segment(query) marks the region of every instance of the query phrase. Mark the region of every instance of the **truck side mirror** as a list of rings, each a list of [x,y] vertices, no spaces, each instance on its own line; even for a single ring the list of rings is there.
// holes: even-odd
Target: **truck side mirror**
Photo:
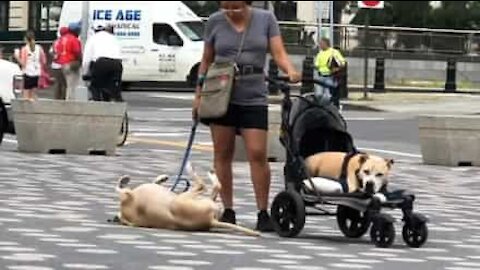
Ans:
[[[168,42],[167,44],[168,46],[181,47],[183,46],[183,41],[176,35],[170,35],[168,38]]]

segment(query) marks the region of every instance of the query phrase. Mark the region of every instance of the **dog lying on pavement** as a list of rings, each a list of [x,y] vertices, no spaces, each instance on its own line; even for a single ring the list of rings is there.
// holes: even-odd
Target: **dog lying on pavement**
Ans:
[[[259,236],[258,232],[236,225],[218,221],[222,213],[221,207],[215,203],[221,187],[216,175],[212,172],[208,174],[212,184],[212,192],[209,198],[203,195],[207,188],[202,178],[195,173],[189,164],[186,169],[193,180],[193,184],[191,189],[183,193],[177,194],[162,185],[169,177],[165,175],[161,175],[152,183],[143,184],[133,189],[127,187],[130,179],[128,176],[123,176],[119,179],[116,189],[119,194],[120,202],[120,211],[117,217],[120,223],[130,226],[165,229],[175,230],[196,231],[207,231],[214,228],[228,229],[243,233],[250,236]]]
[[[394,161],[390,159],[385,159],[377,156],[360,153],[350,158],[346,167],[346,174],[348,186],[348,192],[350,193],[359,191],[364,192],[368,184],[373,185],[373,191],[377,193],[385,189],[388,183],[388,177]],[[346,153],[336,152],[325,152],[310,156],[306,160],[306,165],[310,175],[313,177],[326,177],[334,179],[340,179],[341,174],[344,161],[347,155]]]

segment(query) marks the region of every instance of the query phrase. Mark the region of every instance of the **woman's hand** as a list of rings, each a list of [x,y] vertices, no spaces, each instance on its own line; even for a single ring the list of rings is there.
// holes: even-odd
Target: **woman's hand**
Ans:
[[[196,92],[196,93],[192,106],[192,119],[194,120],[198,120],[198,112],[200,105],[201,98],[199,94],[201,89],[199,88],[201,87],[197,87]]]
[[[301,81],[302,77],[300,73],[295,70],[288,72],[289,81],[292,83],[296,83],[300,81]]]

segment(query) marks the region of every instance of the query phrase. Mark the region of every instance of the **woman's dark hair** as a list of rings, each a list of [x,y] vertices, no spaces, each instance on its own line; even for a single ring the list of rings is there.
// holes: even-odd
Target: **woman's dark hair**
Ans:
[[[32,30],[28,30],[26,33],[25,38],[27,42],[30,47],[31,51],[34,51],[35,49],[35,34]]]
[[[253,2],[254,1],[242,1],[246,3],[246,5],[251,6]],[[218,6],[220,6],[220,5],[222,1],[217,1]]]
[[[35,33],[31,30],[29,30],[27,31],[25,36],[26,40],[30,42],[35,41]]]

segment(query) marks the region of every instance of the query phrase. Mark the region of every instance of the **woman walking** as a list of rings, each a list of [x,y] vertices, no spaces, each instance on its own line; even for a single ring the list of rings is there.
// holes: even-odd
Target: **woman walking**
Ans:
[[[267,211],[269,199],[270,181],[270,170],[267,158],[268,102],[268,94],[265,83],[264,70],[268,50],[281,70],[287,74],[292,82],[300,81],[300,76],[291,63],[284,47],[278,24],[274,15],[270,12],[250,7],[251,1],[220,1],[221,10],[210,16],[206,26],[203,57],[199,70],[199,79],[193,109],[193,113],[195,118],[201,101],[200,92],[208,68],[213,62],[229,60],[235,60],[238,67],[237,77],[227,113],[222,117],[214,119],[202,119],[202,122],[209,125],[214,146],[214,166],[222,186],[221,195],[225,209],[222,219],[225,222],[236,223],[233,200],[232,173],[232,164],[234,152],[235,137],[238,132],[244,139],[255,194],[258,212],[256,229],[265,232],[273,230],[269,215]],[[244,45],[240,53],[237,57],[240,41],[245,33]]]

